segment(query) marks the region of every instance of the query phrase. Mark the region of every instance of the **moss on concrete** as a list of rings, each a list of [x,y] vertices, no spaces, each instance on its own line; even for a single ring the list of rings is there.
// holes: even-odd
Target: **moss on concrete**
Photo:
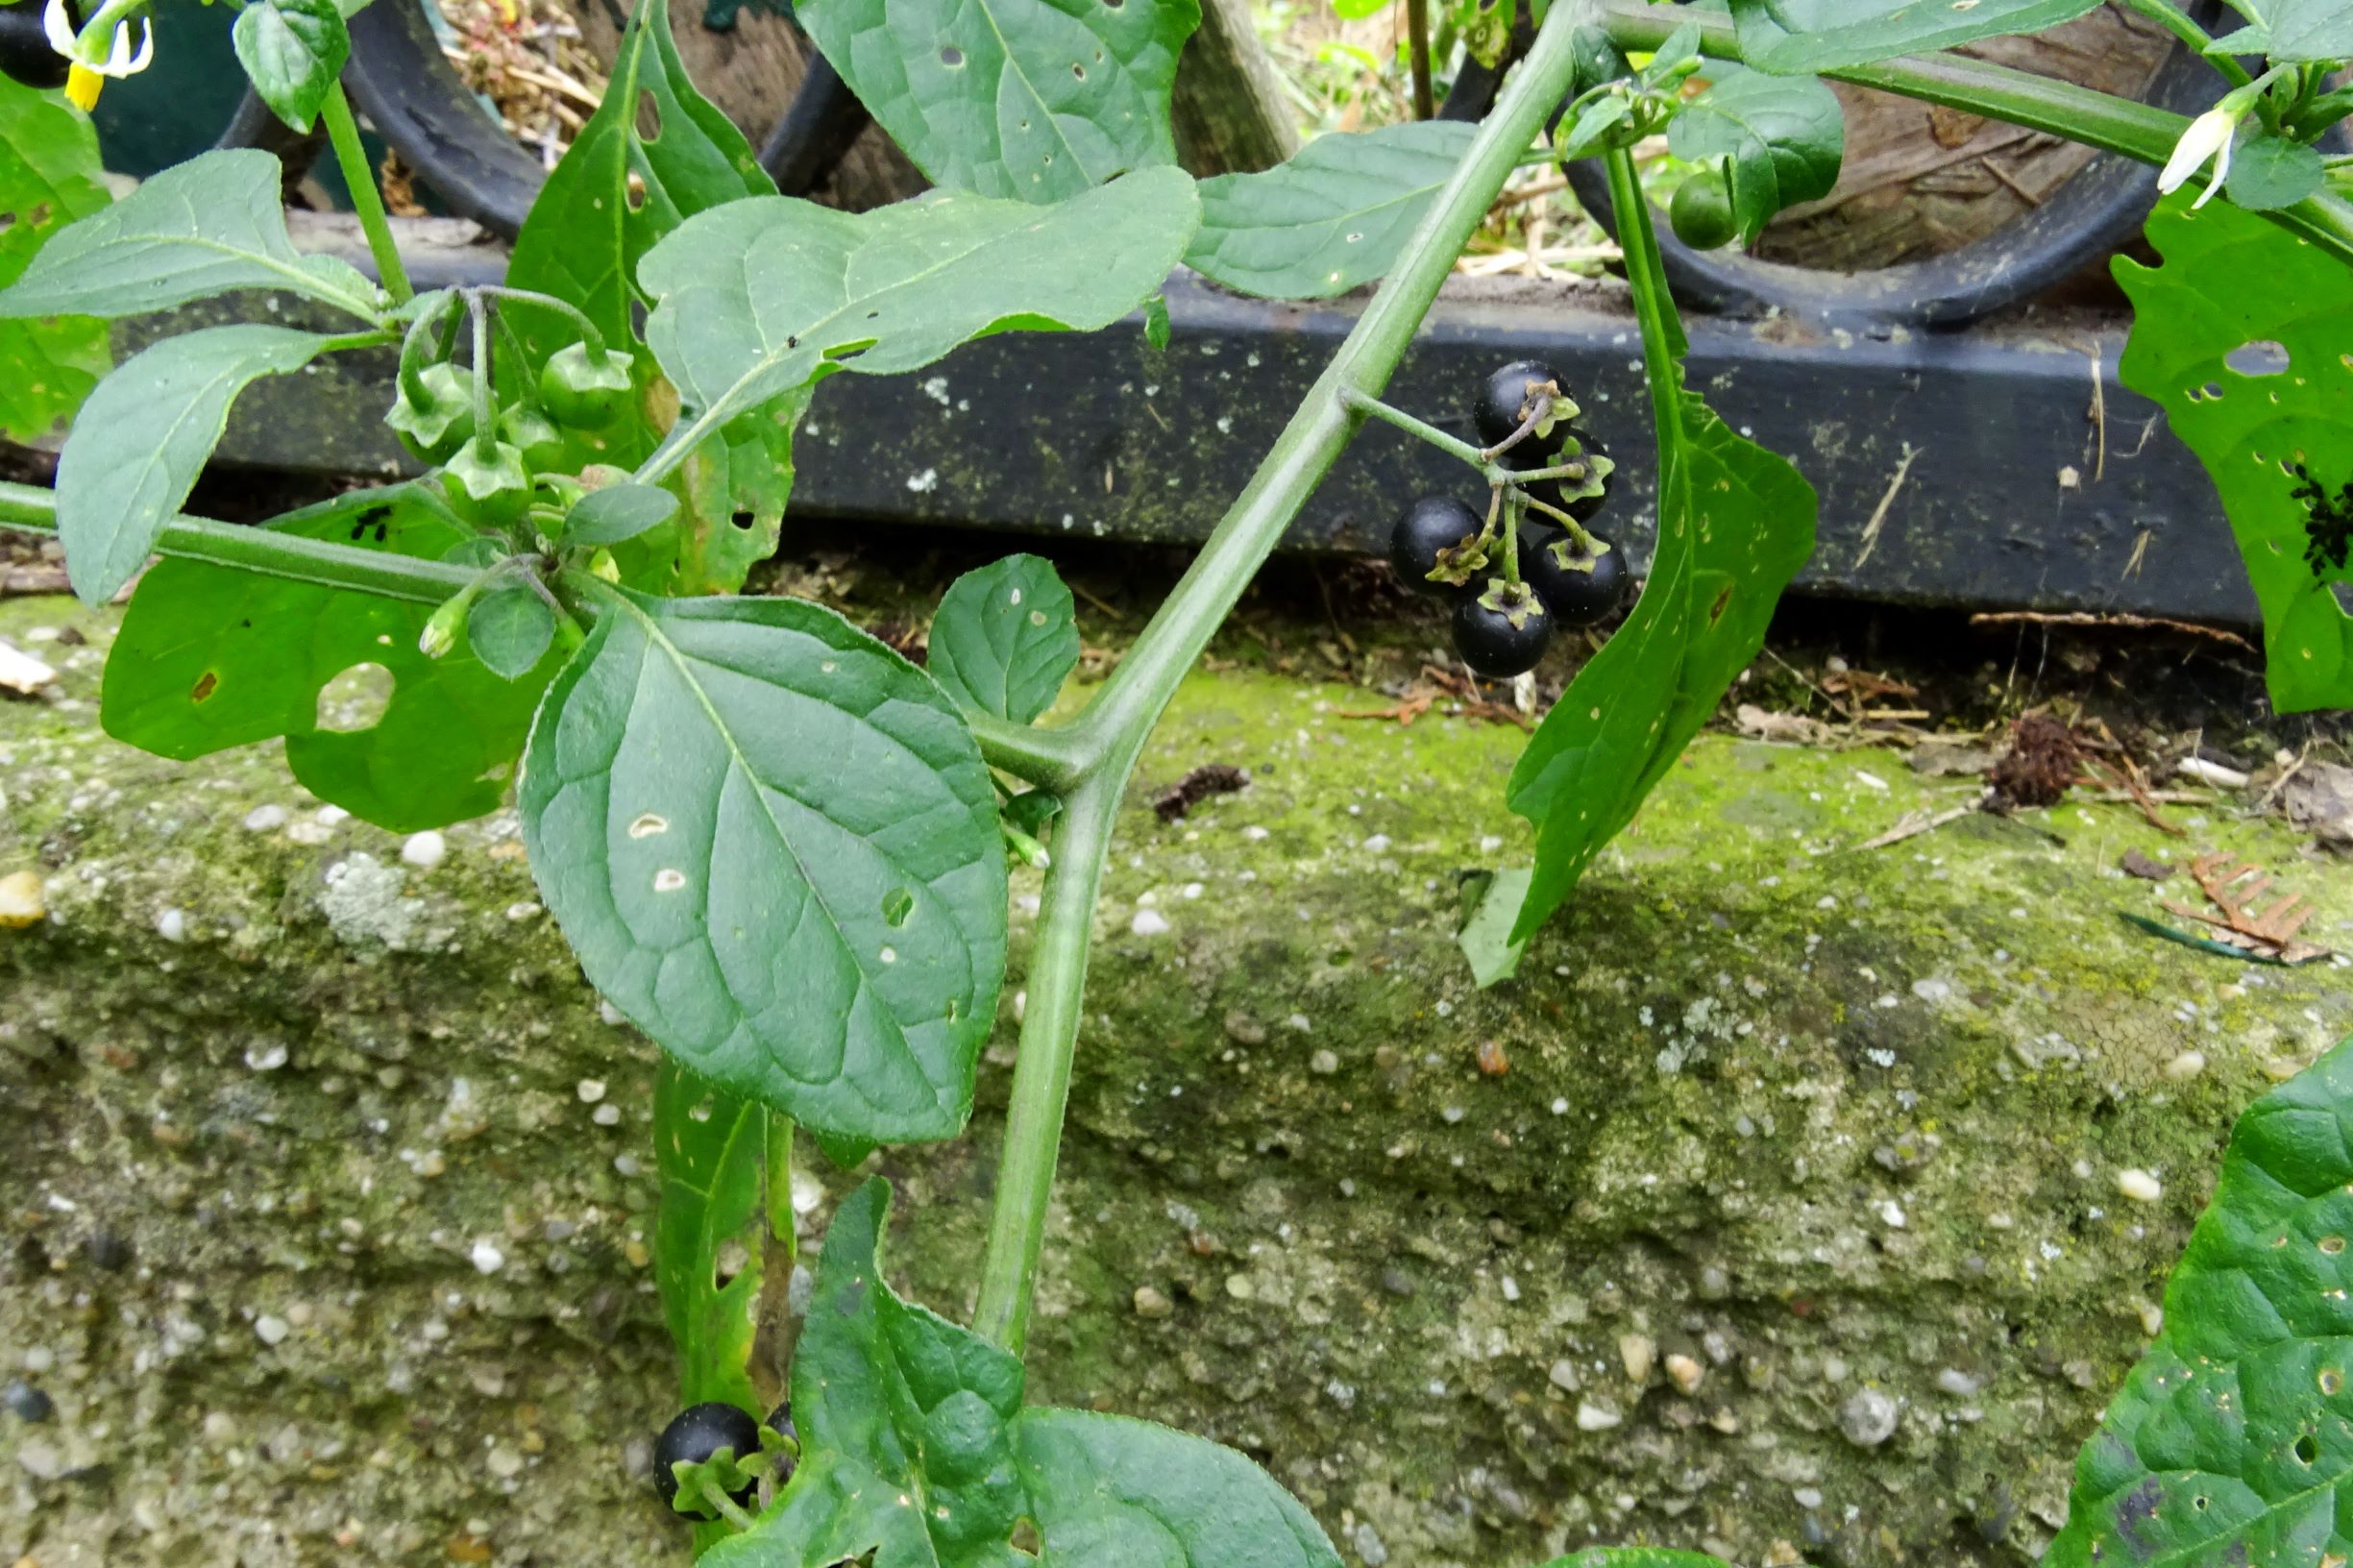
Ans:
[[[1605,1538],[1710,1547],[1742,1563],[2029,1563],[2060,1518],[2072,1451],[2138,1350],[2236,1110],[2348,1029],[2335,969],[2264,969],[2153,942],[2117,918],[2160,894],[2114,870],[2121,851],[2182,852],[2126,808],[2070,804],[2023,822],[1975,818],[1879,852],[1851,846],[1968,787],[1909,774],[1899,757],[1703,739],[1507,987],[1479,993],[1450,942],[1458,872],[1521,853],[1523,835],[1497,804],[1518,733],[1431,717],[1408,728],[1340,717],[1382,698],[1238,669],[1194,678],[1148,755],[1109,882],[1033,1363],[1037,1398],[1153,1415],[1251,1450],[1311,1504],[1355,1563],[1495,1568]],[[61,700],[0,707],[0,869],[42,871],[50,920],[0,938],[0,1368],[55,1400],[45,1424],[0,1412],[0,1560],[70,1565],[653,1561],[683,1547],[638,1475],[672,1384],[647,1262],[650,1047],[601,1013],[536,901],[509,818],[453,828],[441,865],[405,866],[398,839],[317,808],[266,747],[182,765],[140,756],[98,734],[94,691],[109,622],[58,600],[0,603],[0,635],[72,627]],[[953,1312],[968,1306],[1012,1039],[1010,994],[973,1134],[958,1145],[877,1157],[904,1193],[892,1257],[907,1289]],[[2353,946],[2353,887],[2277,826],[2212,810],[2186,815],[2194,840],[2264,860],[2322,903],[2315,936]],[[1167,826],[1145,796],[1205,761],[1242,764],[1255,782]],[[1017,879],[1017,966],[1037,890]],[[2155,1202],[2122,1195],[2125,1169],[2161,1182]]]

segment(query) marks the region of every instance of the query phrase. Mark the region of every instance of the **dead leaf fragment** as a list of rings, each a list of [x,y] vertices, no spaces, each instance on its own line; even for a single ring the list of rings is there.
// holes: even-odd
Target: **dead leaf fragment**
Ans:
[[[2211,903],[2222,913],[2219,917],[2168,900],[2163,905],[2169,912],[2215,929],[2225,943],[2291,966],[2307,963],[2329,955],[2329,949],[2297,940],[2297,934],[2318,911],[2300,894],[2285,894],[2259,910],[2255,904],[2274,887],[2274,879],[2256,865],[2218,851],[2194,858],[2189,869]]]
[[[18,696],[32,697],[58,678],[57,672],[43,661],[20,650],[6,642],[0,642],[0,689]]]
[[[2170,878],[2175,873],[2175,867],[2154,859],[2136,849],[2128,848],[2120,858],[2120,868],[2128,874],[2154,882],[2162,882]]]
[[[2308,763],[2288,779],[2280,798],[2290,821],[2300,829],[2312,832],[2323,847],[2340,850],[2353,850],[2353,768],[2325,763]]]

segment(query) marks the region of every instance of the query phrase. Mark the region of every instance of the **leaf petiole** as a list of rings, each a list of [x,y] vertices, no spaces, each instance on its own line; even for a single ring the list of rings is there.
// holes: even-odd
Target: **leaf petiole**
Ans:
[[[355,119],[339,80],[331,86],[321,104],[321,115],[379,272],[380,283],[396,308],[413,298],[413,289],[394,237],[373,170],[368,161]]]

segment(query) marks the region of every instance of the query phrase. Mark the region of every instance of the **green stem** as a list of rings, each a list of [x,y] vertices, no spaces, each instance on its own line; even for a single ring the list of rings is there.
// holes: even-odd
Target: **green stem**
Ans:
[[[2164,165],[2190,122],[2187,116],[2071,84],[1950,54],[1932,54],[1887,61],[1825,74],[1836,79],[2043,132],[2155,165]],[[1621,50],[1656,50],[1679,25],[1699,28],[1703,52],[1718,58],[1742,59],[1735,29],[1729,17],[1697,12],[1690,7],[1649,6],[1623,0],[1605,0],[1598,18]],[[2261,215],[2353,265],[2353,202],[2331,191]]]
[[[403,261],[349,103],[339,81],[331,87],[322,104],[320,112],[383,286],[395,306],[405,304],[414,294]]]
[[[1642,332],[1646,373],[1662,457],[1674,448],[1670,433],[1681,428],[1681,376],[1677,351],[1682,333],[1677,321],[1649,208],[1630,150],[1619,150],[1606,155],[1606,169],[1629,281]],[[1670,478],[1662,472],[1659,481],[1663,490]]]
[[[1340,398],[1348,407],[1393,426],[1483,471],[1490,465],[1480,450],[1396,407],[1370,394],[1352,387],[1342,386],[1339,391]]]
[[[576,331],[592,355],[601,357],[606,353],[606,342],[602,331],[586,313],[572,304],[554,296],[536,291],[510,287],[505,285],[485,285],[480,292],[500,299],[548,310],[562,316]]]
[[[2206,54],[2214,41],[2212,35],[2170,0],[2124,0],[2131,9],[2166,27],[2183,43],[2204,58],[2235,86],[2245,86],[2252,78],[2232,57]]]
[[[1057,823],[1053,870],[1047,875],[974,1325],[976,1331],[1017,1353],[1025,1339],[1076,1041],[1095,902],[1119,802],[1145,740],[1214,632],[1368,412],[1350,398],[1376,397],[1401,359],[1458,256],[1573,76],[1572,32],[1594,15],[1596,0],[1556,0],[1535,42],[1378,294],[1169,598],[1076,723],[1045,734],[1078,780]]]
[[[1079,781],[1085,761],[1076,737],[1070,729],[1045,729],[1017,724],[990,714],[968,710],[965,715],[979,744],[984,758],[991,766],[1041,788],[1065,794]]]
[[[498,439],[495,423],[492,379],[493,371],[489,335],[490,306],[478,292],[468,292],[467,303],[471,315],[473,360],[472,391],[475,429],[473,444],[476,456],[485,463],[496,462]]]
[[[419,603],[438,604],[464,588],[477,576],[474,569],[306,538],[268,528],[242,527],[181,515],[165,527],[156,549],[162,555],[208,562],[268,576]],[[56,532],[56,494],[45,488],[0,481],[0,527],[40,533]],[[336,503],[344,511],[363,510],[344,498]]]
[[[1429,120],[1434,117],[1435,110],[1432,77],[1431,30],[1428,0],[1407,0],[1409,66],[1414,115],[1417,120]]]

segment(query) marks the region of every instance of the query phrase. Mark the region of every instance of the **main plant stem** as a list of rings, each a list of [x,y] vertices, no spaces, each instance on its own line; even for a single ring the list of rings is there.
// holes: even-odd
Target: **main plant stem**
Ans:
[[[1595,0],[1557,0],[1498,103],[1373,302],[1166,601],[1082,716],[1059,735],[1075,780],[1060,821],[1026,991],[1027,1000],[974,1330],[1018,1354],[1025,1340],[1077,1038],[1095,901],[1121,796],[1144,743],[1181,683],[1289,524],[1365,418],[1350,395],[1377,396],[1392,374],[1465,245],[1572,79],[1572,31],[1595,12]]]
[[[322,104],[320,112],[383,286],[396,306],[407,303],[413,292],[355,119],[340,81],[331,86]]]

